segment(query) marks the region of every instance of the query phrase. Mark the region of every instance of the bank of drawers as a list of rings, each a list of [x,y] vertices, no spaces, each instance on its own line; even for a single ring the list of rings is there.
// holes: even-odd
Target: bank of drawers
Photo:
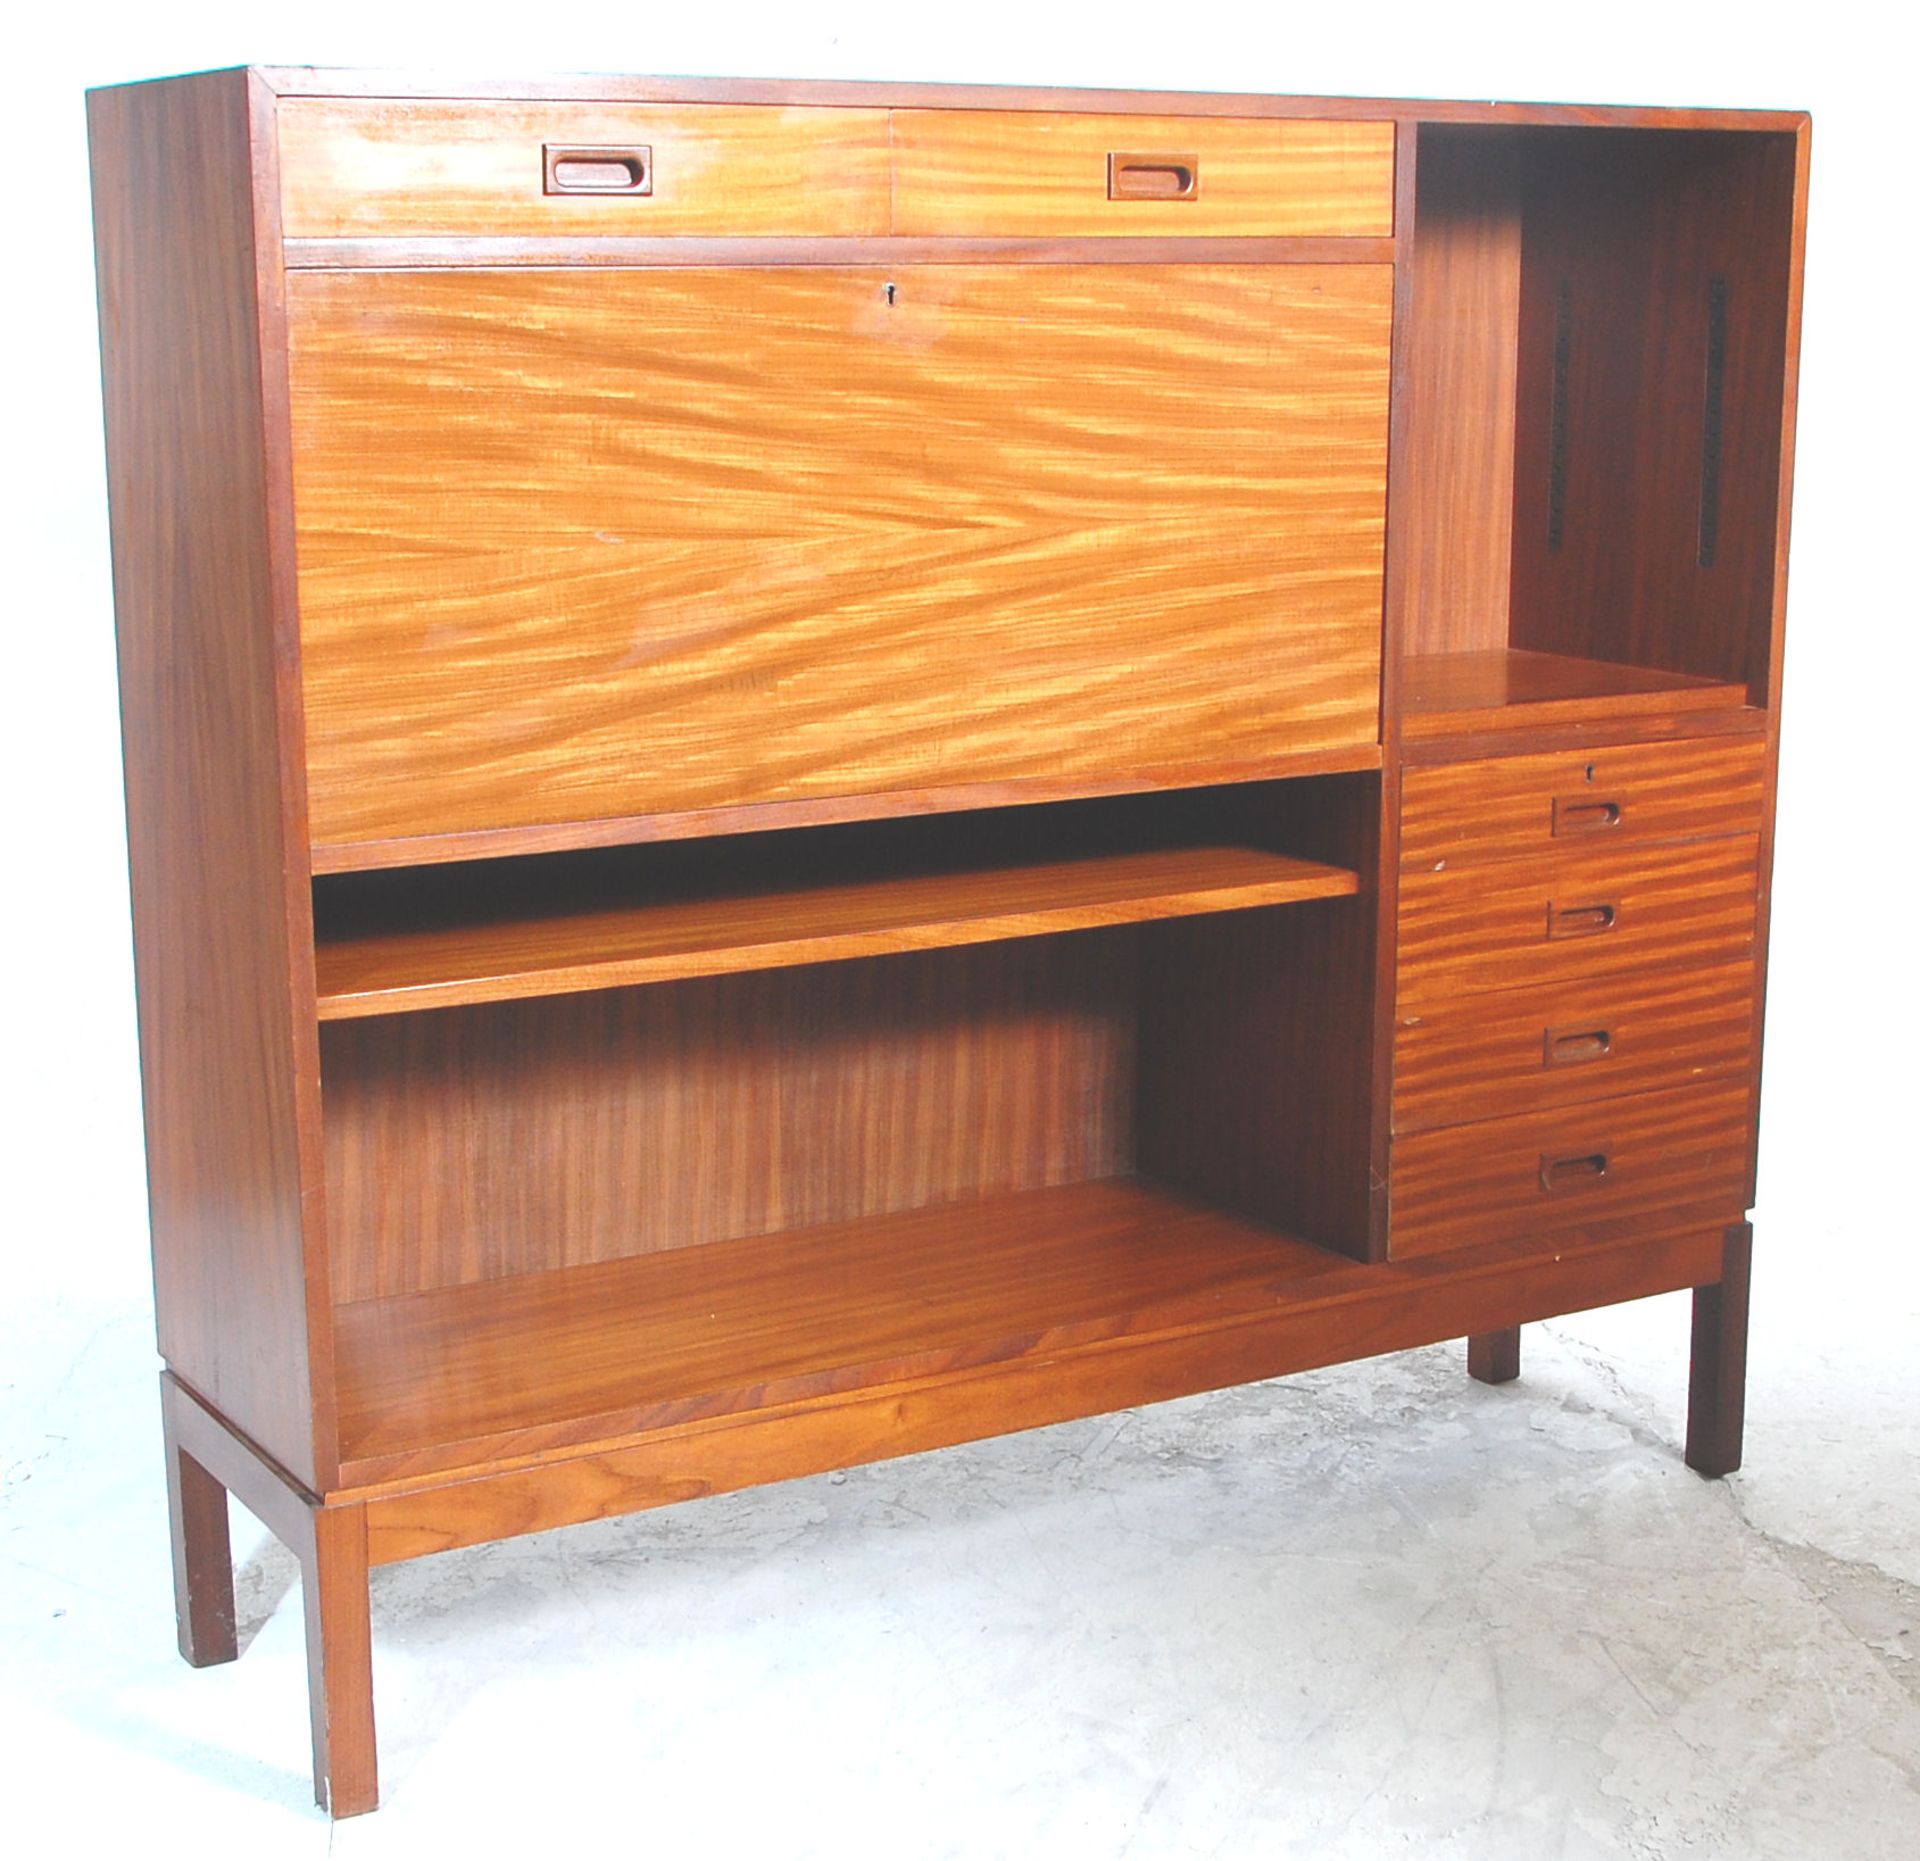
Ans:
[[[1403,788],[1390,1246],[1398,1258],[1690,1206],[1744,1207],[1747,1171],[1759,831],[1763,808],[1764,746],[1758,738],[1724,738],[1494,759],[1408,771]]]

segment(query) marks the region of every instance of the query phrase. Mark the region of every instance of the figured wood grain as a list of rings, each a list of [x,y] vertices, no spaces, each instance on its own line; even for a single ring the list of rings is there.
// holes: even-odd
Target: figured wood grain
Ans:
[[[587,819],[992,783],[1188,780],[1373,744],[1377,734],[1389,270],[1359,267],[1220,268],[1195,292],[1153,267],[652,273],[300,274],[289,278],[310,793],[320,847]]]
[[[725,841],[734,837],[837,825],[911,821],[924,824],[942,815],[1001,811],[1001,819],[1013,819],[1039,806],[1099,798],[1147,799],[1185,792],[1178,771],[1142,774],[1120,769],[1100,778],[1027,776],[1000,782],[972,783],[876,794],[847,794],[800,801],[751,803],[729,808],[600,817],[527,826],[346,842],[313,851],[313,872],[328,877],[587,850],[647,846],[689,840]],[[1328,751],[1288,753],[1280,765],[1286,780],[1380,770],[1384,755],[1378,741]],[[1210,765],[1201,792],[1225,785],[1260,784],[1275,774],[1271,759],[1248,765]]]
[[[1683,966],[1634,975],[1444,998],[1398,1016],[1394,1066],[1394,1129],[1412,1131],[1585,1102],[1686,1083],[1696,1078],[1746,1072],[1753,1033],[1752,964],[1744,962],[1698,968]],[[1603,1035],[1600,1043],[1579,1044],[1582,1035]]]
[[[1015,1195],[343,1307],[338,1314],[347,1452],[361,1480],[456,1466],[1060,1350],[1174,1324],[1217,1320],[1274,1302],[1288,1284],[1336,1265],[1336,1257],[1138,1178],[1039,1189]]]
[[[1748,836],[1671,845],[1662,844],[1442,871],[1405,872],[1400,879],[1398,1001],[1402,1011],[1417,1010],[1434,1000],[1482,990],[1595,983],[1670,965],[1703,966],[1753,957],[1757,838]],[[1604,906],[1616,913],[1612,928],[1566,935],[1566,915]]]
[[[1745,705],[1710,709],[1659,709],[1605,718],[1515,727],[1521,721],[1503,718],[1496,729],[1465,734],[1402,737],[1398,754],[1403,767],[1429,767],[1476,760],[1489,755],[1529,755],[1670,741],[1683,737],[1765,736],[1765,714]]]
[[[1385,236],[1393,233],[1393,127],[1388,124],[1195,117],[896,110],[892,115],[893,231],[904,235],[1107,236],[1172,235]],[[1192,158],[1196,181],[1191,199],[1109,199],[1109,155],[1157,151]]]
[[[1222,236],[1163,234],[1020,238],[999,237],[632,235],[595,234],[561,237],[396,235],[361,238],[288,240],[282,249],[289,269],[383,269],[516,266],[645,267],[924,265],[996,263],[1026,265],[1089,264],[1212,266],[1223,264],[1393,264],[1397,250],[1392,238]]]
[[[1247,847],[1202,846],[875,879],[862,877],[751,891],[755,874],[677,898],[650,886],[615,907],[557,912],[535,900],[519,914],[473,923],[434,924],[320,942],[318,1012],[323,1020],[683,979],[993,941],[1352,894],[1360,882],[1351,871]]]
[[[273,239],[270,152],[245,72],[89,93],[108,477],[147,1162],[159,1344],[166,1361],[247,1434],[308,1483],[324,1478],[332,1463],[330,1346],[326,1303],[297,648],[284,578],[286,472],[280,432]]]
[[[1690,727],[1697,714],[1745,708],[1749,692],[1746,684],[1587,660],[1559,654],[1499,649],[1423,653],[1406,661],[1401,730],[1410,741],[1458,734],[1537,730],[1566,723],[1604,723],[1640,717],[1683,718]],[[1759,713],[1745,713],[1745,728],[1754,729]]]
[[[711,104],[542,103],[498,100],[352,99],[284,98],[279,105],[283,230],[291,239],[426,236],[874,235],[889,231],[887,117],[885,111]],[[653,186],[647,195],[546,194],[542,150],[548,144],[650,148]]]
[[[1684,740],[1485,759],[1409,771],[1403,781],[1401,861],[1406,872],[1448,870],[1512,858],[1602,851],[1610,847],[1756,833],[1766,809],[1764,738],[1747,735],[1729,739]],[[1556,804],[1618,807],[1618,823],[1595,833],[1569,833],[1564,816],[1556,834]]]
[[[360,1299],[858,1218],[1124,1172],[1134,1157],[1138,967],[1134,930],[1121,929],[599,993],[328,1024],[323,1028],[332,1255],[337,1297]]]
[[[1193,1315],[1158,1331],[675,1428],[568,1456],[531,1458],[448,1483],[429,1474],[402,1476],[366,1496],[370,1559],[379,1563],[899,1455],[1456,1337],[1469,1330],[1522,1322],[1702,1283],[1720,1271],[1720,1229],[1695,1220],[1658,1233],[1612,1234],[1598,1224],[1592,1242],[1544,1250],[1529,1242],[1477,1247],[1448,1256],[1370,1267],[1335,1260],[1305,1278],[1270,1277],[1267,1298],[1242,1304],[1229,1296],[1214,1314]]]
[[[1697,1203],[1719,1206],[1730,1221],[1742,1213],[1750,1090],[1744,1074],[1682,1087],[1397,1137],[1392,1148],[1391,1253],[1396,1260],[1489,1241],[1579,1234],[1589,1223],[1649,1216]],[[1545,1160],[1605,1157],[1605,1174],[1588,1177],[1572,1171],[1565,1186],[1548,1189],[1543,1183]]]
[[[1455,130],[1424,124],[1419,130],[1419,167],[1412,232],[1413,301],[1405,330],[1407,448],[1396,479],[1392,544],[1409,562],[1409,595],[1399,643],[1408,655],[1504,647],[1510,586],[1513,447],[1521,245],[1520,182],[1524,159],[1511,131]],[[1408,708],[1416,688],[1409,669]]]

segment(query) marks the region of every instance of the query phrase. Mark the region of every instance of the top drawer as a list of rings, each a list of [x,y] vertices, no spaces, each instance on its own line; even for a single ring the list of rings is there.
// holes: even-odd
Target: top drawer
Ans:
[[[1764,739],[1746,736],[1582,749],[1407,770],[1403,783],[1401,856],[1403,873],[1437,871],[1514,856],[1593,851],[1622,843],[1706,838],[1757,832],[1764,807]]]
[[[1390,123],[904,109],[893,114],[894,230],[897,234],[1040,237],[1208,235],[1245,237],[1389,236],[1393,229],[1394,128]]]
[[[290,239],[419,236],[875,235],[889,231],[888,127],[886,110],[712,104],[625,104],[288,98],[278,106],[283,234]]]

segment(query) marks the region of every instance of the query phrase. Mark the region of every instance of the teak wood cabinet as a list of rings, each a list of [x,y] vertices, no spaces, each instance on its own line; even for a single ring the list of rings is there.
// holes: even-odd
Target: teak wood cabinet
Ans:
[[[476,86],[251,69],[106,90],[90,98],[113,536],[163,1400],[182,1649],[197,1664],[236,1653],[225,1494],[255,1510],[303,1562],[318,1796],[337,1815],[375,1805],[369,1566],[1464,1334],[1474,1375],[1515,1376],[1522,1322],[1682,1287],[1696,1289],[1688,1462],[1711,1475],[1737,1466],[1808,133],[1803,115],[803,84],[588,80]]]

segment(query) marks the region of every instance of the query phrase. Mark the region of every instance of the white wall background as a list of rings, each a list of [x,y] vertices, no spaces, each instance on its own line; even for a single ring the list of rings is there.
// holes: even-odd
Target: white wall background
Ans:
[[[14,29],[5,128],[9,278],[0,306],[7,388],[5,793],[8,1094],[0,1302],[127,1294],[147,1275],[82,97],[89,85],[241,62],[406,66],[501,74],[570,70],[865,78],[1810,108],[1816,119],[1759,1221],[1761,1294],[1784,1343],[1803,1328],[1824,1377],[1879,1377],[1906,1361],[1920,1271],[1905,1191],[1916,1104],[1909,1013],[1915,784],[1908,772],[1920,675],[1914,647],[1913,276],[1907,69],[1883,39],[1888,9],[1659,4],[1251,6],[978,0],[964,7],[834,0],[822,5],[434,5],[358,0],[284,11],[223,0],[128,8],[42,6]],[[1849,1427],[1915,1387],[1857,1388]],[[1662,1350],[1685,1351],[1676,1323],[1662,1322]]]

